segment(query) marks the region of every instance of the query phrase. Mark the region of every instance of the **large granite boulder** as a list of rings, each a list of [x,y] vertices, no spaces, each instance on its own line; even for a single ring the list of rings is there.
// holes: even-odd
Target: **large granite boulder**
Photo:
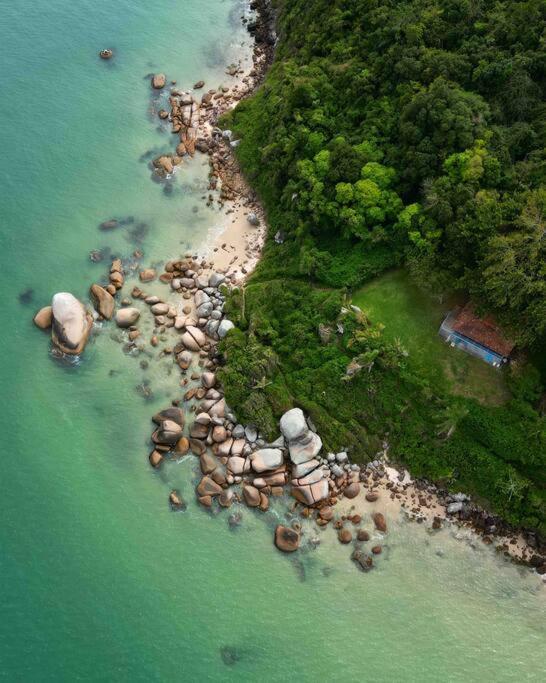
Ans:
[[[319,461],[315,459],[312,459],[308,461],[292,467],[292,476],[297,479],[305,476],[311,472],[319,466]]]
[[[209,496],[213,497],[221,494],[223,490],[221,486],[216,483],[213,479],[208,476],[203,476],[197,487],[197,494],[202,497],[205,496]]]
[[[206,343],[206,338],[202,331],[198,328],[194,326],[189,325],[186,326],[186,330],[182,335],[181,339],[186,348],[192,351],[199,351],[201,347]]]
[[[289,451],[292,462],[297,465],[304,463],[315,458],[322,448],[322,440],[317,434],[308,430],[304,437],[296,441],[289,442]]]
[[[172,406],[164,409],[153,415],[152,419],[155,423],[159,425],[165,421],[170,420],[176,422],[180,427],[184,427],[185,421],[185,415],[183,410],[178,407]]]
[[[174,446],[183,435],[183,429],[178,423],[167,418],[166,420],[162,421],[158,429],[152,434],[152,440],[157,444]]]
[[[68,292],[61,292],[54,295],[52,301],[52,341],[64,353],[76,355],[82,352],[87,342],[92,325],[92,318],[78,299]]]
[[[138,320],[140,316],[140,312],[137,308],[130,307],[126,308],[119,309],[116,313],[115,319],[118,326],[122,328],[127,328],[135,324]]]
[[[250,457],[254,471],[259,473],[275,469],[283,463],[283,454],[280,448],[264,448],[254,452]]]
[[[250,507],[258,507],[261,501],[260,497],[260,493],[257,488],[251,485],[245,485],[243,488],[243,497],[246,504]]]
[[[113,316],[115,305],[114,299],[111,294],[98,284],[93,284],[90,289],[90,294],[95,308],[102,317],[109,320]]]
[[[318,481],[308,484],[297,485],[292,487],[292,496],[300,502],[306,505],[311,506],[327,498],[329,494],[328,479],[323,478]]]
[[[280,429],[283,435],[289,442],[299,439],[307,433],[308,427],[303,411],[299,408],[294,408],[284,413],[280,420]]]
[[[235,475],[241,475],[246,472],[250,469],[250,461],[245,458],[238,456],[233,456],[228,459],[227,467]]]

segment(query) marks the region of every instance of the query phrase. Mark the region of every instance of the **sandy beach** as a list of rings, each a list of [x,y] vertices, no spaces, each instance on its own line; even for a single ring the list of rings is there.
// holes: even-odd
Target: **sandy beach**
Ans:
[[[233,284],[241,284],[253,270],[258,262],[267,231],[262,212],[254,205],[249,205],[243,199],[227,204],[224,219],[224,223],[220,231],[209,233],[210,248],[203,256],[212,263],[211,270],[229,275]],[[255,213],[261,222],[258,226],[251,225],[248,220],[248,214]]]

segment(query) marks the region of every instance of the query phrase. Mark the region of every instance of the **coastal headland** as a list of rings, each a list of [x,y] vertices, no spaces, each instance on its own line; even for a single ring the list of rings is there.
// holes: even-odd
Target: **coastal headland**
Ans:
[[[318,545],[321,533],[335,533],[340,543],[353,545],[352,559],[357,567],[366,572],[381,560],[382,540],[388,536],[389,521],[402,515],[435,531],[449,524],[470,527],[481,533],[482,541],[513,560],[529,564],[542,574],[546,574],[546,561],[541,548],[460,493],[451,493],[425,481],[413,479],[406,470],[390,462],[387,445],[366,465],[351,463],[349,452],[324,453],[321,437],[309,416],[296,407],[281,416],[278,439],[267,440],[253,424],[243,424],[237,420],[237,406],[227,406],[221,381],[222,341],[236,327],[225,310],[228,292],[241,288],[257,264],[267,232],[266,217],[258,198],[243,176],[234,153],[238,143],[233,133],[218,126],[220,117],[257,89],[273,57],[275,39],[272,14],[267,2],[253,2],[256,18],[248,28],[255,38],[253,67],[247,75],[235,65],[228,67],[228,73],[241,79],[230,88],[207,90],[201,80],[186,90],[171,87],[168,109],[158,109],[157,118],[169,124],[178,141],[172,154],[162,154],[149,163],[153,177],[160,183],[183,171],[194,155],[208,155],[210,168],[207,204],[217,203],[225,212],[227,226],[209,235],[210,244],[202,256],[190,252],[167,259],[162,268],[141,266],[138,251],[128,273],[122,260],[114,259],[104,281],[90,285],[91,312],[69,293],[55,293],[51,306],[40,310],[34,319],[38,327],[52,330],[52,342],[59,353],[80,354],[87,343],[93,317],[99,324],[111,320],[120,328],[125,351],[146,344],[156,349],[160,357],[170,357],[180,372],[179,388],[170,405],[154,415],[149,464],[159,470],[166,459],[197,458],[201,476],[196,488],[197,498],[204,508],[232,508],[242,504],[266,513],[273,501],[281,501],[295,515],[315,522],[316,533],[309,534],[295,518],[277,526],[273,540],[279,551],[294,552],[303,544]],[[167,76],[158,72],[151,77],[151,89],[160,91],[167,87]],[[168,498],[173,510],[185,510],[185,503],[177,490],[170,491]],[[161,283],[168,290],[162,297],[145,291],[149,283]],[[103,223],[102,230],[116,229],[115,220]],[[238,525],[238,513],[231,511],[229,524]]]

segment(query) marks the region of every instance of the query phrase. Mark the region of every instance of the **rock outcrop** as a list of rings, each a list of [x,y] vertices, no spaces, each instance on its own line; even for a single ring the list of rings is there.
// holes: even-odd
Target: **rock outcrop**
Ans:
[[[296,551],[298,549],[300,542],[300,533],[293,529],[282,525],[278,525],[275,530],[275,545],[280,550],[287,553]]]
[[[135,324],[138,320],[140,316],[140,311],[136,308],[130,307],[119,309],[116,313],[115,319],[118,326],[122,328],[127,328]]]
[[[152,87],[155,89],[162,89],[165,87],[166,81],[166,76],[161,73],[157,73],[159,74],[154,74],[152,78]]]
[[[327,498],[329,494],[329,487],[325,471],[318,467],[319,461],[315,459],[322,447],[322,442],[318,434],[311,430],[302,410],[298,408],[293,408],[282,415],[280,422],[280,430],[287,442],[290,458],[293,464],[292,495],[301,503],[311,506]]]
[[[52,324],[52,306],[45,306],[38,311],[34,317],[33,321],[36,326],[43,330],[49,329]]]
[[[90,289],[90,294],[96,310],[105,319],[111,319],[114,313],[115,305],[114,299],[111,294],[98,284],[93,284]]]
[[[52,301],[52,341],[63,353],[77,355],[82,352],[87,342],[92,325],[92,318],[80,301],[69,292],[62,292],[54,295]]]

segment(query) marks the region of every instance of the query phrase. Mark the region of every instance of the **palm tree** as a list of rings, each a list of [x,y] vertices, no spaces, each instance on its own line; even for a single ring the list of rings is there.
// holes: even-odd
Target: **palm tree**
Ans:
[[[508,495],[509,502],[513,496],[520,498],[525,484],[519,477],[515,476],[513,472],[509,470],[507,479],[501,482],[496,487],[504,493]]]
[[[440,417],[440,428],[438,432],[438,436],[443,436],[447,441],[453,434],[462,420],[467,416],[468,410],[465,406],[459,403],[453,403],[447,406]]]

